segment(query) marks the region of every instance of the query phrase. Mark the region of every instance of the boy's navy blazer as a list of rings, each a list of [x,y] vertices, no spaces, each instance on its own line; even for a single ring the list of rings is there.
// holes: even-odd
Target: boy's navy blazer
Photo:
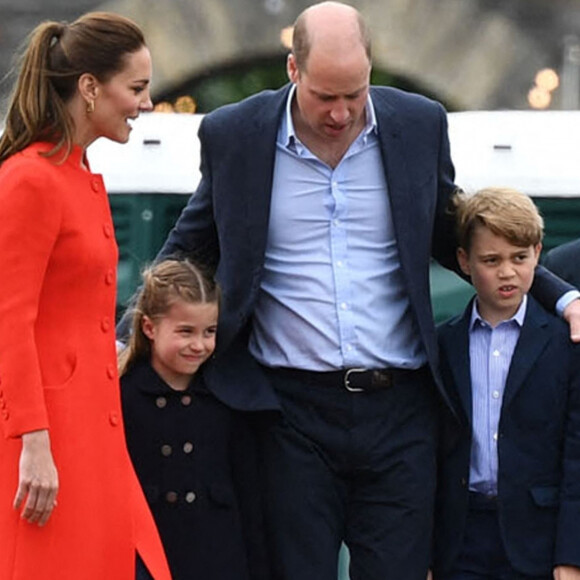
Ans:
[[[216,356],[206,371],[208,385],[217,396],[240,408],[263,408],[273,404],[262,378],[253,372],[251,362],[247,360],[247,342],[250,323],[260,286],[268,233],[270,202],[278,131],[290,89],[288,85],[276,91],[264,91],[241,102],[223,107],[205,116],[199,129],[202,179],[158,256],[183,254],[216,270],[216,276],[223,290]],[[438,383],[436,335],[430,298],[429,263],[432,255],[444,266],[457,269],[452,215],[448,211],[449,198],[454,189],[454,171],[450,156],[445,109],[440,104],[421,96],[386,87],[371,87],[371,94],[376,115],[383,161],[400,261],[411,305],[411,310],[431,367]],[[552,305],[567,288],[559,287],[544,295]]]
[[[497,504],[501,534],[508,558],[515,569],[526,575],[550,575],[552,566],[559,564],[580,565],[580,346],[571,343],[567,324],[547,312],[529,295],[527,311],[506,380],[498,433],[499,472]],[[441,355],[441,370],[447,394],[455,412],[455,418],[446,407],[442,409],[439,474],[436,515],[434,564],[436,573],[449,570],[461,548],[468,507],[468,490],[472,421],[472,407],[469,344],[470,302],[463,315],[441,325],[438,330]]]

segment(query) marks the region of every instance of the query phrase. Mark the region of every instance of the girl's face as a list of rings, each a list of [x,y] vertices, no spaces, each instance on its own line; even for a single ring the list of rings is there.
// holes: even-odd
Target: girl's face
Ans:
[[[202,363],[206,361],[214,351],[218,316],[218,303],[190,303],[178,298],[165,314],[154,319],[144,316],[142,322],[142,330],[151,343],[151,363],[156,372],[173,388],[177,390],[185,390],[191,379]]]

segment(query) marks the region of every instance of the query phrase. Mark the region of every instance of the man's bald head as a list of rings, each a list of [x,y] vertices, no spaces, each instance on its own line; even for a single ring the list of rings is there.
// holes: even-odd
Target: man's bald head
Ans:
[[[311,6],[302,12],[298,17],[294,26],[292,50],[297,67],[301,72],[306,70],[308,56],[313,49],[324,51],[328,54],[338,54],[342,51],[363,46],[370,64],[371,60],[371,44],[369,30],[361,15],[354,7],[334,1],[326,1]]]

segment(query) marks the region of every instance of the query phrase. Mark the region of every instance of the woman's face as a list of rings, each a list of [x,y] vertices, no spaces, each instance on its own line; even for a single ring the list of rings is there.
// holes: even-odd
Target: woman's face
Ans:
[[[147,47],[143,47],[137,51],[129,54],[125,57],[125,67],[104,83],[98,83],[96,97],[94,101],[94,110],[88,117],[95,138],[104,137],[123,144],[128,141],[131,128],[130,121],[135,120],[142,111],[149,111],[153,108],[150,96],[150,86],[152,69],[150,53]]]

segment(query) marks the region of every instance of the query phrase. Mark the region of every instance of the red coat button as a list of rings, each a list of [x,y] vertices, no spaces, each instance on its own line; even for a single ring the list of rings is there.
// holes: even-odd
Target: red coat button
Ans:
[[[115,412],[114,411],[110,413],[109,420],[111,425],[113,426],[117,426],[119,423],[119,415]]]
[[[116,375],[115,368],[113,365],[108,365],[106,370],[108,378],[113,379],[114,379]]]
[[[110,238],[111,238],[113,234],[113,230],[111,226],[109,224],[105,224],[103,227],[103,230],[105,237]]]
[[[112,285],[115,279],[115,276],[113,271],[112,270],[108,270],[105,276],[105,281],[106,285]]]
[[[111,324],[110,320],[108,317],[104,317],[101,322],[101,328],[103,332],[107,332],[110,330]]]

